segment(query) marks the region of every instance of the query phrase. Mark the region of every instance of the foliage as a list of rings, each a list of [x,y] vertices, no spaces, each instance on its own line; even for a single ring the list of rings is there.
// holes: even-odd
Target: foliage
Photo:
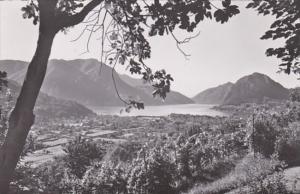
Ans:
[[[157,147],[149,150],[142,149],[139,153],[137,158],[133,161],[131,169],[129,173],[128,182],[128,189],[129,193],[138,194],[147,194],[145,193],[154,194],[173,194],[175,191],[175,181],[174,183],[175,178],[174,176],[175,168],[174,164],[168,156],[164,149],[160,149]]]
[[[238,163],[234,169],[234,170],[224,177],[214,182],[206,184],[201,184],[191,190],[188,194],[212,194],[225,193],[231,191],[230,193],[236,194],[247,193],[251,193],[255,194],[260,192],[260,189],[264,188],[268,191],[274,191],[274,193],[282,191],[286,191],[285,188],[284,181],[282,177],[282,169],[285,165],[281,162],[274,156],[268,159],[259,154],[258,153],[255,157],[251,154],[249,154]],[[285,192],[281,194],[286,194]],[[268,193],[271,194],[271,192]]]
[[[82,177],[86,171],[87,167],[91,165],[92,161],[96,159],[100,161],[103,157],[105,153],[105,149],[94,142],[90,140],[86,139],[85,139],[81,136],[77,136],[74,140],[69,142],[63,149],[67,154],[64,158],[66,165],[70,170],[72,174],[76,175],[78,178],[82,178]]]
[[[10,192],[13,193],[20,193],[24,194],[28,193],[32,194],[36,194],[40,193],[40,183],[37,178],[35,174],[36,172],[29,164],[25,163],[19,163],[17,166],[15,171],[13,177],[10,187]]]
[[[276,147],[279,157],[280,160],[285,161],[286,164],[290,167],[295,166],[299,166],[300,164],[300,149],[299,151],[300,143],[300,129],[299,122],[291,122],[288,127],[285,128],[284,132],[281,136],[277,141],[276,143]]]
[[[33,171],[35,176],[39,183],[39,190],[43,191],[46,194],[58,193],[62,193],[64,191],[63,188],[61,181],[63,180],[67,167],[63,159],[61,158],[57,158],[53,161],[47,162],[39,166]]]
[[[259,14],[268,15],[274,15],[276,18],[272,24],[270,28],[260,39],[273,39],[273,40],[281,38],[285,40],[285,45],[281,47],[277,48],[271,48],[267,49],[266,54],[268,56],[275,56],[283,61],[280,65],[280,69],[289,75],[291,71],[294,73],[299,75],[300,71],[300,64],[299,60],[300,54],[300,2],[297,0],[282,0],[284,1],[276,0],[275,1],[269,0],[252,0],[247,6],[247,8],[252,8],[257,10]]]
[[[251,133],[249,136],[249,140],[251,147],[255,154],[256,153],[260,153],[267,157],[271,156],[274,153],[275,149],[275,145],[276,141],[280,135],[280,132],[276,125],[276,121],[273,119],[271,115],[261,113],[255,116],[255,120],[249,123],[252,125],[249,130]]]
[[[64,176],[60,183],[63,193],[73,193],[71,192],[80,193],[91,193],[100,194],[123,193],[127,193],[126,184],[126,180],[124,176],[126,175],[124,168],[120,166],[116,166],[109,162],[97,162],[91,165],[86,172],[82,179],[79,179],[71,173],[65,170]]]
[[[92,27],[90,37],[95,32],[102,31],[102,46],[110,46],[110,52],[104,53],[102,50],[102,55],[106,54],[106,59],[110,64],[114,66],[118,63],[122,65],[127,64],[129,71],[133,74],[139,74],[147,82],[152,83],[154,90],[153,95],[158,95],[165,99],[167,93],[170,89],[170,82],[173,78],[163,70],[157,71],[154,73],[143,61],[151,57],[151,47],[145,35],[151,36],[171,34],[177,45],[191,41],[191,37],[181,41],[176,37],[174,33],[176,29],[181,29],[192,33],[200,22],[214,17],[217,22],[223,23],[228,21],[232,16],[236,15],[240,12],[237,5],[233,5],[231,0],[223,0],[221,6],[215,6],[212,1],[208,0],[196,1],[140,1],[136,0],[126,1],[119,1],[113,0],[99,1],[95,0],[89,3],[85,0],[56,0],[51,11],[62,19],[72,19],[76,16],[81,14],[83,9],[91,4],[100,7],[99,12],[91,16],[86,22]],[[283,61],[279,68],[290,74],[291,70],[295,73],[299,73],[299,57],[300,39],[299,35],[300,25],[299,21],[300,15],[300,8],[299,1],[295,0],[278,1],[260,0],[252,0],[247,6],[247,8],[252,8],[257,10],[259,14],[268,15],[274,15],[276,18],[271,27],[261,39],[275,39],[284,38],[286,41],[284,46],[279,48],[269,48],[266,53],[268,57],[274,55]],[[33,24],[40,22],[40,15],[41,9],[40,4],[31,0],[27,5],[22,8],[24,18],[33,18]],[[143,108],[139,101],[132,100],[127,103],[132,107]],[[60,26],[60,30],[64,30],[69,27],[76,24],[71,22]],[[96,28],[96,26],[104,24],[109,17],[112,23],[104,29],[104,25]],[[101,22],[99,17],[103,17],[103,21]],[[185,55],[182,49],[178,49]],[[105,44],[106,39],[109,43]]]
[[[109,162],[104,162],[100,163],[97,163],[93,165],[92,166],[87,172],[83,178],[83,188],[84,192],[91,193],[92,191],[96,191],[95,193],[103,194],[120,193],[127,193],[127,187],[126,189],[127,184],[126,179],[127,173],[124,167],[123,167],[119,165],[114,165],[113,163]]]
[[[135,158],[137,157],[138,152],[142,147],[142,146],[141,142],[128,141],[130,142],[125,142],[116,146],[111,150],[110,150],[108,154],[110,160],[115,162],[118,163],[118,162],[122,163],[122,162],[126,163],[131,161]]]
[[[162,123],[163,128],[173,127],[173,132],[171,136],[164,131],[150,131],[160,126],[153,125],[153,121],[147,123],[153,127],[145,129],[147,133],[143,139],[136,138],[135,141],[129,141],[113,147],[103,146],[101,141],[97,146],[102,146],[101,158],[97,158],[87,150],[94,150],[94,146],[86,145],[85,141],[96,144],[87,140],[75,140],[67,145],[72,147],[71,151],[61,158],[37,168],[32,173],[35,179],[32,183],[39,182],[39,186],[29,185],[33,191],[38,189],[46,193],[116,193],[125,194],[146,193],[150,194],[179,193],[186,192],[196,185],[189,193],[223,193],[227,192],[238,193],[287,193],[283,175],[283,169],[289,166],[298,165],[300,160],[299,145],[300,118],[298,114],[300,109],[298,102],[289,102],[282,112],[275,112],[271,110],[263,111],[256,109],[256,114],[254,118],[255,136],[257,141],[252,142],[252,135],[253,117],[248,120],[233,118],[214,119],[206,117],[213,124],[203,123],[200,118],[189,116],[173,116],[173,121],[167,118],[156,120]],[[121,125],[121,128],[136,124],[128,123],[123,117],[113,121]],[[179,131],[176,127],[176,119],[184,121]],[[81,177],[74,169],[81,170]],[[151,136],[152,132],[160,134]],[[254,146],[257,152],[252,153]],[[190,132],[190,127],[195,128]],[[104,153],[106,154],[103,160],[102,158]]]
[[[0,91],[2,91],[2,87],[5,86],[7,86],[7,82],[6,77],[7,77],[7,73],[3,71],[0,71]]]
[[[299,126],[298,124],[300,120],[299,113],[299,103],[293,102],[288,104],[284,111],[279,112],[265,111],[257,111],[253,117],[248,120],[248,134],[247,141],[251,149],[254,153],[258,153],[262,154],[266,157],[268,157],[275,153],[279,154],[279,159],[286,162],[289,165],[295,165],[299,163],[300,152],[298,151],[299,143]]]
[[[6,72],[0,71],[0,102],[2,102],[0,106],[0,147],[4,141],[5,136],[8,128],[8,120],[9,112],[11,108],[12,98],[9,89],[5,88],[7,87],[7,82],[6,78],[7,76]],[[6,94],[1,93],[3,92]],[[4,88],[4,91],[3,90]]]
[[[9,90],[7,89],[6,88],[5,93],[3,99],[3,103],[4,104],[0,105],[0,144],[1,146],[4,141],[4,139],[6,135],[8,128],[8,121],[9,115],[11,108],[12,98]]]
[[[163,1],[155,0],[150,2],[135,0],[126,1],[112,0],[94,0],[90,1],[82,0],[40,0],[36,1],[30,0],[26,6],[22,8],[24,18],[33,18],[34,25],[40,22],[40,33],[63,31],[81,22],[93,8],[99,7],[98,11],[92,13],[89,18],[86,30],[92,35],[97,29],[101,31],[102,48],[101,63],[103,54],[107,54],[104,60],[115,68],[116,64],[127,65],[131,73],[141,75],[146,82],[150,82],[154,89],[153,94],[165,98],[170,89],[170,85],[173,78],[163,70],[154,72],[143,62],[151,57],[151,47],[145,35],[151,36],[171,34],[181,52],[186,56],[178,45],[188,42],[192,36],[182,41],[178,40],[175,35],[175,30],[179,28],[192,33],[199,22],[214,17],[217,22],[224,23],[231,17],[239,13],[238,7],[231,4],[231,0],[223,0],[220,8],[216,7],[210,0],[194,1]],[[243,144],[245,132],[232,132],[225,135],[212,129],[211,134],[205,131],[182,138],[173,150],[164,147],[160,149],[159,146],[150,149],[146,152],[141,152],[134,161],[129,177],[128,189],[135,193],[173,193],[182,180],[176,174],[182,174],[185,179],[192,182],[203,181],[203,175],[216,167],[219,162],[230,158],[231,154],[236,155],[245,148]],[[285,46],[277,49],[268,49],[266,53],[269,56],[274,55],[282,60],[281,69],[288,73],[292,72],[299,73],[299,11],[300,6],[297,0],[282,1],[254,0],[246,7],[257,9],[259,13],[276,15],[277,19],[261,39],[267,39],[271,38],[275,39],[282,38],[286,39]],[[74,142],[69,143],[65,149],[67,155],[64,159],[67,168],[62,182],[68,183],[62,185],[73,192],[84,187],[80,182],[89,167],[95,159],[102,160],[104,151],[95,144],[83,139],[79,138]],[[279,135],[273,126],[263,122],[256,124],[259,141],[253,141],[253,148],[268,156],[272,153]],[[143,108],[143,104],[134,100],[122,100],[129,107]],[[104,185],[114,185],[115,180],[123,189],[125,183],[116,179],[109,179]],[[102,181],[87,181],[88,185],[102,185]],[[112,167],[103,167],[105,173],[111,173]],[[105,43],[110,47],[107,51],[103,48]],[[35,68],[30,68],[28,74],[32,73],[31,69],[35,72]],[[1,81],[5,74],[1,72],[0,77]],[[34,88],[35,93],[39,93],[39,88]],[[98,176],[92,173],[86,177]],[[35,55],[36,60],[43,56]],[[263,140],[270,140],[265,145]],[[42,84],[43,76],[40,82],[37,87]],[[275,178],[276,185],[280,179]],[[261,147],[267,148],[261,152]],[[177,159],[177,150],[180,155]],[[114,71],[111,76],[114,78]],[[111,20],[107,21],[108,16]],[[34,108],[35,100],[32,105]]]
[[[293,102],[300,102],[300,88],[299,87],[297,88],[292,89],[292,91],[290,93],[290,100]]]
[[[187,56],[178,45],[188,42],[193,37],[189,37],[182,41],[178,39],[174,33],[177,28],[188,32],[192,32],[202,20],[215,18],[217,22],[223,23],[233,16],[239,13],[238,6],[231,4],[231,0],[223,0],[222,6],[216,7],[210,0],[196,1],[146,1],[132,0],[128,1],[110,0],[94,0],[90,1],[84,0],[54,0],[52,3],[46,2],[48,12],[52,13],[54,23],[50,30],[63,31],[77,24],[81,21],[90,13],[85,22],[86,27],[80,36],[87,31],[89,34],[87,49],[88,52],[89,43],[94,33],[100,32],[102,49],[101,54],[101,60],[115,68],[116,64],[126,65],[131,73],[140,75],[144,80],[153,86],[153,96],[158,96],[164,99],[170,90],[170,86],[173,79],[165,70],[158,70],[154,72],[145,64],[145,60],[150,58],[151,54],[151,48],[146,36],[153,36],[171,34],[177,44],[180,51]],[[43,2],[30,0],[22,9],[24,18],[33,19],[33,23],[43,25]],[[141,109],[145,107],[141,101],[131,99],[125,100],[117,93],[118,95],[128,108],[124,110],[128,111],[132,108]],[[100,8],[92,13],[92,8]],[[112,76],[114,81],[115,80],[113,71]],[[109,47],[108,49],[103,47]]]
[[[270,160],[271,161],[267,161],[271,164],[270,167],[270,172],[267,171],[266,173],[258,175],[252,176],[251,177],[252,180],[247,184],[247,190],[249,193],[258,194],[287,194],[291,193],[287,191],[286,184],[283,175],[283,168],[285,168],[285,164],[281,162],[277,159],[279,157],[275,155],[273,155]]]

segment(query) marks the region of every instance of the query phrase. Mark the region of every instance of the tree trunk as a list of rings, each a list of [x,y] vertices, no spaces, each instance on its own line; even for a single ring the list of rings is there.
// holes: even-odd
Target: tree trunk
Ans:
[[[42,84],[46,73],[48,60],[50,55],[53,40],[57,31],[51,31],[40,28],[39,36],[36,49],[35,54],[30,63],[28,67],[27,73],[23,83],[21,91],[18,98],[15,106],[10,116],[9,121],[8,133],[7,134],[4,142],[0,149],[0,194],[7,194],[9,189],[9,185],[20,156],[23,150],[24,144],[25,146],[27,136],[31,127],[34,122],[34,117],[33,110]]]
[[[57,14],[56,9],[58,0],[37,0],[39,9],[39,36],[35,53],[28,67],[27,73],[23,83],[22,88],[14,108],[9,118],[9,124],[8,131],[3,144],[0,149],[0,194],[7,194],[9,189],[9,185],[20,156],[23,150],[24,144],[25,146],[27,136],[31,127],[34,122],[34,117],[33,110],[42,84],[46,73],[48,60],[50,55],[53,40],[57,32],[62,29],[76,25],[84,20],[84,19],[89,12],[103,2],[103,0],[93,0],[86,5],[79,13],[70,16],[67,14]]]

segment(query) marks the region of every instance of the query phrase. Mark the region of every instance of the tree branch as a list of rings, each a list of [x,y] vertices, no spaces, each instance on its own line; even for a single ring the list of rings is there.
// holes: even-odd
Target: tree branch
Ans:
[[[85,6],[84,7],[80,12],[70,16],[67,16],[65,15],[58,19],[60,20],[59,24],[60,23],[59,27],[61,28],[65,28],[73,26],[78,24],[81,23],[90,12],[104,1],[105,0],[92,0]]]

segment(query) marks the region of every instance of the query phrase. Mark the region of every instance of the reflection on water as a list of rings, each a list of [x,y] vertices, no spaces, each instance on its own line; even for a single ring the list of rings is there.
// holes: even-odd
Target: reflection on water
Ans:
[[[216,105],[196,104],[184,104],[180,105],[174,105],[152,106],[146,106],[145,109],[141,110],[132,109],[129,114],[124,111],[120,111],[125,108],[123,107],[90,107],[93,111],[100,115],[100,114],[104,115],[108,115],[129,116],[166,116],[172,113],[181,114],[203,115],[214,116],[226,116],[226,114],[222,112],[212,109],[212,107]]]

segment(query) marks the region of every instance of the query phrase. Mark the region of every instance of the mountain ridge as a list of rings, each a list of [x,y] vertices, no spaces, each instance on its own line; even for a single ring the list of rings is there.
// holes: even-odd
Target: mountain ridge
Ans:
[[[195,102],[203,104],[219,104],[223,103],[224,99],[226,95],[234,84],[230,82],[227,82],[227,83],[211,88],[209,88],[199,93],[192,98]]]
[[[182,104],[190,103],[194,102],[181,94],[178,98],[168,99],[164,101],[158,98],[154,98],[139,88],[133,87],[124,81],[115,72],[115,84],[112,79],[112,68],[104,64],[101,64],[97,59],[76,59],[72,60],[52,59],[48,63],[48,67],[44,82],[42,86],[41,91],[50,95],[63,99],[72,100],[90,107],[95,106],[120,106],[124,105],[115,91],[117,90],[121,97],[125,99],[134,99],[139,101],[143,101],[145,105],[147,105]],[[22,83],[25,76],[28,63],[21,61],[5,60],[0,61],[0,68],[8,73],[8,78],[18,82],[20,84]]]
[[[255,72],[251,74],[244,76],[239,79],[234,83],[228,83],[220,85],[216,87],[207,89],[199,93],[192,98],[198,103],[215,102],[211,104],[235,105],[245,103],[262,103],[266,100],[272,99],[275,100],[283,100],[287,99],[289,94],[289,90],[285,88],[279,83],[273,80],[268,76],[261,73]]]
[[[256,72],[249,75],[247,75],[239,79],[233,86],[228,94],[224,100],[223,104],[231,104],[236,105],[234,104],[249,103],[262,103],[266,100],[270,99],[277,100],[283,100],[288,99],[289,94],[289,90],[285,88],[279,83],[275,81],[266,75],[261,73]]]

